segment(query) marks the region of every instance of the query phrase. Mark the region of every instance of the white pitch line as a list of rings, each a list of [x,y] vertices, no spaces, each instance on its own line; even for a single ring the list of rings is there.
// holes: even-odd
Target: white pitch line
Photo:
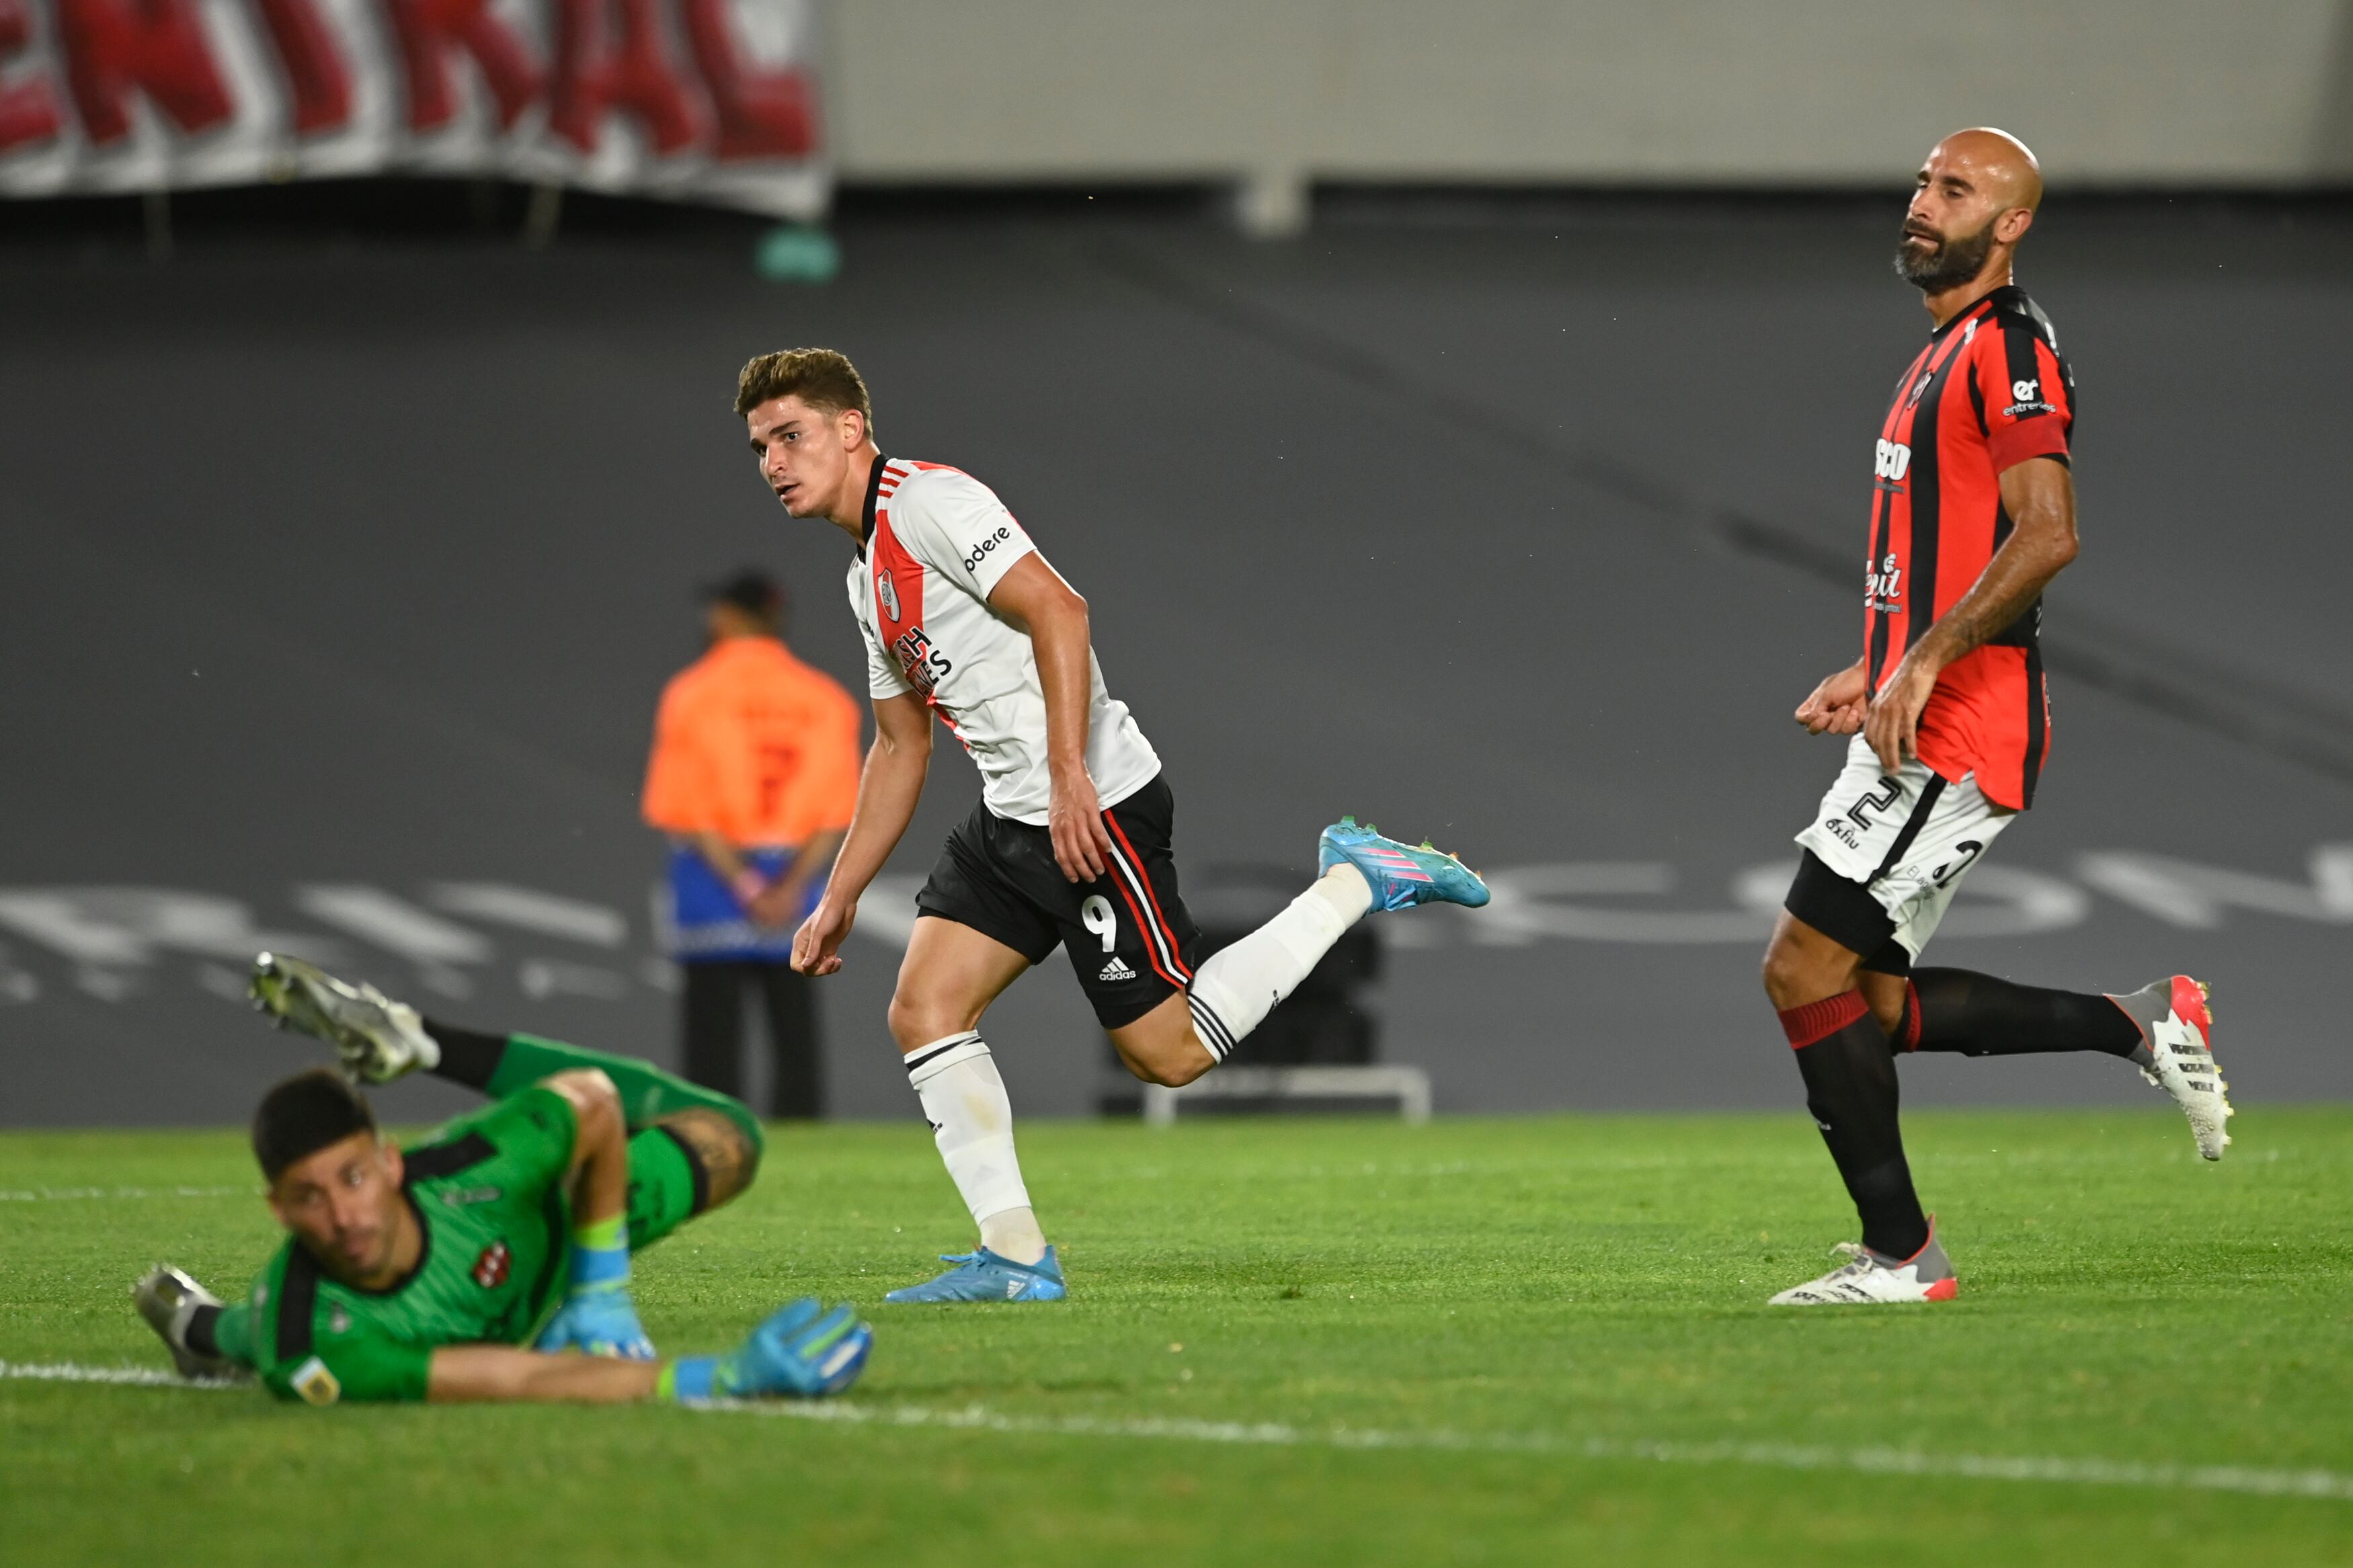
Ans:
[[[1799,1470],[1837,1470],[1937,1478],[2209,1491],[2353,1501],[2353,1475],[2319,1468],[2298,1470],[2229,1466],[2181,1466],[2056,1457],[1940,1454],[1882,1447],[1846,1450],[1784,1445],[1567,1439],[1544,1434],[1490,1434],[1335,1427],[1320,1431],[1282,1424],[1151,1417],[1125,1418],[1017,1416],[975,1405],[959,1408],[785,1402],[713,1401],[699,1409],[853,1425],[977,1430],[1005,1435],[1124,1438],[1246,1446],[1376,1450],[1483,1452],[1675,1464],[1731,1464]],[[187,1380],[160,1369],[0,1362],[0,1379],[217,1390],[247,1386],[238,1383]]]
[[[181,1185],[168,1188],[99,1187],[16,1189],[0,1188],[0,1202],[39,1202],[132,1200],[153,1198],[205,1198],[259,1195],[265,1189],[254,1184],[201,1187]]]
[[[1322,1431],[1276,1423],[1246,1424],[1174,1418],[1036,1417],[1002,1415],[976,1405],[955,1409],[833,1404],[721,1401],[705,1409],[873,1426],[972,1429],[1008,1435],[1127,1438],[1249,1446],[1529,1454],[1673,1464],[1733,1464],[1799,1470],[1837,1470],[1957,1479],[2214,1491],[2353,1501],[2353,1475],[2323,1469],[2295,1470],[2229,1466],[2181,1466],[2097,1459],[1928,1453],[1883,1447],[1848,1450],[1782,1445],[1569,1439],[1544,1434],[1489,1434],[1335,1427]]]
[[[195,1380],[184,1378],[172,1372],[151,1368],[84,1366],[77,1363],[26,1363],[0,1362],[0,1378],[66,1383],[159,1386],[215,1390],[245,1386],[238,1383],[223,1380]]]

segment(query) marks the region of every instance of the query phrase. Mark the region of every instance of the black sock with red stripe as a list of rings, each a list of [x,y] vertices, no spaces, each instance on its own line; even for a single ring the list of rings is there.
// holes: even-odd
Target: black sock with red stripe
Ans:
[[[1905,1049],[1950,1052],[1978,1057],[2091,1050],[2129,1058],[2143,1042],[2138,1025],[2107,996],[2031,987],[1966,970],[1915,969],[1907,996],[1908,1018],[1896,1041]]]
[[[1883,1256],[1905,1259],[1920,1251],[1929,1237],[1928,1222],[1913,1184],[1900,1136],[1898,1081],[1888,1038],[1870,1012],[1858,989],[1779,1013],[1808,1090],[1807,1103],[1862,1219],[1863,1246]]]

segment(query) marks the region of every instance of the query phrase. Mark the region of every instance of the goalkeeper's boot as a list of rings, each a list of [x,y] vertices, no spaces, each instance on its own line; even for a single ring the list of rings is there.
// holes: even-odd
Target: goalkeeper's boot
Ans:
[[[392,1001],[371,984],[343,982],[305,961],[265,952],[256,957],[248,990],[257,1009],[270,1016],[280,1028],[292,1027],[332,1044],[348,1076],[369,1085],[384,1084],[419,1068],[438,1067],[440,1052],[414,1007]]]
[[[1369,825],[1359,826],[1352,816],[1346,816],[1323,832],[1319,844],[1318,874],[1322,875],[1345,862],[1362,874],[1372,889],[1374,910],[1392,910],[1431,902],[1449,902],[1474,909],[1488,904],[1492,894],[1484,882],[1453,856],[1436,849],[1426,842],[1417,847],[1386,837]]]
[[[665,1379],[670,1393],[687,1400],[776,1396],[815,1398],[843,1393],[857,1380],[871,1352],[872,1331],[846,1303],[827,1313],[818,1300],[804,1298],[777,1311],[758,1326],[740,1347],[725,1355],[682,1358],[671,1364]]]
[[[208,1308],[216,1312],[223,1304],[186,1273],[174,1267],[156,1264],[132,1286],[132,1295],[139,1313],[166,1345],[181,1375],[190,1379],[218,1381],[243,1379],[250,1375],[248,1369],[218,1354],[196,1349],[189,1342],[189,1326],[199,1311]]]
[[[2151,1085],[2164,1089],[2185,1113],[2202,1158],[2219,1161],[2232,1141],[2226,1124],[2234,1112],[2211,1052],[2212,1021],[2207,987],[2188,975],[2173,975],[2129,994],[2109,996],[2135,1023],[2142,1034],[2142,1044],[2129,1058]]]
[[[942,1255],[942,1260],[956,1266],[926,1282],[888,1292],[884,1300],[892,1304],[982,1301],[1040,1302],[1063,1300],[1068,1293],[1054,1247],[1049,1245],[1038,1264],[1020,1265],[983,1247],[965,1255]]]
[[[1935,1233],[1932,1215],[1928,1240],[1909,1258],[1896,1259],[1855,1243],[1841,1243],[1833,1251],[1848,1260],[1821,1277],[1772,1296],[1767,1304],[1795,1306],[1853,1304],[1886,1304],[1952,1300],[1959,1289],[1954,1270]]]

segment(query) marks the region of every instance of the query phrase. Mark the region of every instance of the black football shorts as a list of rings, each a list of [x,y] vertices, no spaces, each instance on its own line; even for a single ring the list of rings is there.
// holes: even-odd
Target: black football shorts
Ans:
[[[1019,952],[1034,964],[1060,945],[1065,949],[1100,1022],[1109,1030],[1130,1024],[1188,984],[1200,934],[1180,897],[1172,853],[1173,795],[1161,775],[1102,814],[1113,847],[1107,875],[1090,882],[1071,883],[1056,863],[1048,827],[999,818],[981,804],[955,829],[916,900],[920,913],[966,925]]]

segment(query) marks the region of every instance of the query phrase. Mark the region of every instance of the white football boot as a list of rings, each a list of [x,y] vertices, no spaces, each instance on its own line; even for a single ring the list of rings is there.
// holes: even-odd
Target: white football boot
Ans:
[[[2164,1089],[2186,1114],[2202,1158],[2218,1162],[2232,1141],[2226,1124],[2234,1112],[2211,1052],[2212,1021],[2207,986],[2189,976],[2176,974],[2129,994],[2109,996],[2140,1028],[2143,1045],[2129,1057],[2151,1085]]]
[[[415,1008],[391,1000],[371,984],[343,982],[302,960],[264,952],[256,957],[249,990],[257,1009],[270,1016],[280,1027],[293,1027],[334,1046],[345,1073],[364,1083],[379,1086],[416,1070],[438,1066],[439,1051]]]
[[[158,1263],[133,1285],[132,1294],[141,1316],[165,1343],[181,1375],[193,1380],[226,1381],[245,1379],[250,1375],[248,1369],[218,1356],[192,1349],[186,1338],[189,1322],[201,1308],[219,1308],[223,1304],[183,1270]]]
[[[1774,1295],[1767,1304],[1793,1306],[1904,1303],[1950,1300],[1957,1295],[1957,1279],[1936,1237],[1931,1215],[1929,1238],[1917,1253],[1900,1261],[1852,1242],[1839,1244],[1832,1251],[1848,1260],[1821,1277]]]

